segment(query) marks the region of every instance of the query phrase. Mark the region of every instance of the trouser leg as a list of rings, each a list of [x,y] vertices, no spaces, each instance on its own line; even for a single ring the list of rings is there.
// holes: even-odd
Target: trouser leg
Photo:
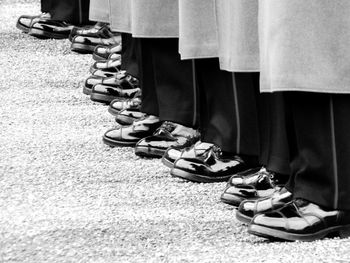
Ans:
[[[257,110],[257,98],[259,77],[258,73],[233,73],[220,70],[218,59],[202,59],[196,61],[196,69],[198,82],[200,93],[200,114],[201,118],[200,125],[203,141],[214,143],[219,146],[223,151],[241,155],[253,156],[258,157],[260,148],[259,143],[258,121]]]
[[[52,17],[52,19],[56,20],[65,21],[72,24],[79,25],[89,24],[89,5],[90,1],[88,0],[61,0],[59,1],[52,1],[50,13]]]
[[[133,39],[131,34],[126,33],[122,33],[121,35],[122,39],[122,52],[121,57],[122,55],[121,64],[121,68],[126,71],[131,75],[135,77],[139,77],[137,57],[136,51],[137,49],[136,44],[137,46],[137,42],[134,38]]]
[[[350,142],[349,138],[350,130],[350,125],[348,120],[350,115],[350,95],[319,94],[314,93],[291,92],[286,95],[291,107],[293,121],[295,134],[297,152],[293,156],[291,166],[293,178],[292,190],[295,198],[300,197],[330,209],[339,209],[350,210],[350,164],[349,160],[350,154]]]
[[[137,43],[136,47],[137,53],[137,58],[139,70],[139,79],[140,85],[142,92],[142,101],[141,112],[151,115],[159,116],[159,112],[158,99],[155,88],[155,78],[153,57],[151,51],[151,47],[152,43],[149,39],[141,38],[136,38],[135,40]]]
[[[52,0],[41,0],[41,12],[50,12],[51,10],[51,4]]]
[[[266,165],[267,169],[274,172],[288,176],[290,175],[290,158],[289,153],[290,149],[288,141],[287,131],[291,129],[290,118],[290,112],[286,107],[283,93],[274,93],[270,94],[263,94],[269,96],[268,100],[269,102],[269,116],[267,121],[269,128],[267,128],[269,132],[267,160]]]
[[[110,10],[109,5],[109,1],[111,0],[90,0],[89,15],[89,20],[92,21],[109,23],[110,19],[110,15],[109,12]]]
[[[196,99],[195,95],[196,91],[196,87],[194,74],[193,61],[189,60],[181,60],[178,51],[178,39],[174,38],[169,39],[149,39],[151,51],[153,58],[153,62],[155,82],[155,88],[158,101],[159,111],[159,116],[162,121],[171,121],[189,127],[194,127],[197,121],[196,112]]]

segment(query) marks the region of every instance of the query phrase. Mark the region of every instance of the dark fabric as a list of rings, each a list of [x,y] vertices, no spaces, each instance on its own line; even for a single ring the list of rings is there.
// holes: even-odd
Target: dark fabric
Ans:
[[[41,12],[50,12],[51,8],[51,4],[52,0],[41,0]]]
[[[55,1],[51,1],[50,11],[49,11],[53,20],[65,21],[71,24],[78,25],[83,25],[92,24],[89,21],[89,6],[90,0],[59,0]]]
[[[262,103],[259,112],[260,116],[261,138],[262,144],[261,149],[261,163],[266,166],[267,169],[276,173],[288,176],[290,175],[290,159],[289,155],[290,147],[289,147],[287,131],[290,130],[290,117],[289,119],[290,112],[286,108],[283,94],[279,92],[280,93],[266,93],[260,94]]]
[[[172,38],[165,39],[163,38],[153,38],[151,39],[144,38],[138,39],[139,45],[140,63],[139,70],[142,92],[142,106],[141,111],[150,114],[158,116],[163,121],[170,121],[190,127],[194,127],[196,123],[195,108],[196,108],[194,79],[193,72],[193,62],[188,60],[182,61],[178,52],[178,39]]]
[[[136,54],[137,50],[136,52],[137,46],[136,48],[137,41],[135,41],[134,37],[133,39],[131,34],[125,33],[121,33],[122,40],[121,67],[124,71],[125,70],[131,75],[138,78],[139,76],[138,64]]]
[[[259,76],[258,73],[233,73],[220,70],[218,59],[197,59],[195,65],[198,84],[200,107],[200,126],[202,141],[213,143],[219,146],[223,151],[241,155],[254,156],[259,156],[259,142],[257,107],[257,100]]]
[[[349,119],[350,113],[350,95],[292,92],[288,92],[286,95],[287,102],[290,106],[294,128],[295,142],[290,141],[290,145],[294,143],[296,147],[291,156],[292,179],[288,185],[296,198],[300,197],[330,209],[335,209],[350,210],[350,140],[349,141],[350,127]]]

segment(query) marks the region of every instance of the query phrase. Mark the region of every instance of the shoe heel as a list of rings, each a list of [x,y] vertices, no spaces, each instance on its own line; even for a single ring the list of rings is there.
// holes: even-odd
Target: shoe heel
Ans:
[[[341,238],[345,238],[350,237],[350,225],[346,225],[348,226],[344,226],[340,231],[339,229],[339,237]]]

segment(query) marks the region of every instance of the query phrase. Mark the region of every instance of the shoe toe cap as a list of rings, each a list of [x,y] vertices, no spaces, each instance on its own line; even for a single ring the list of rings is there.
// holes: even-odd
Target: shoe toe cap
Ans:
[[[239,176],[234,176],[230,178],[229,183],[229,184],[233,186],[242,185],[244,182],[243,178]]]
[[[104,137],[110,139],[117,139],[121,138],[121,129],[119,128],[115,129],[107,130],[109,131],[105,132]]]
[[[252,217],[251,218],[256,214],[256,203],[254,201],[246,200],[244,201],[242,201],[238,208],[238,211],[242,214],[248,217]]]

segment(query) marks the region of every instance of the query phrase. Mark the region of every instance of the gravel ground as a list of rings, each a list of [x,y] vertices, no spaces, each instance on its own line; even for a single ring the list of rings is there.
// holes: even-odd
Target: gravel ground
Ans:
[[[138,159],[130,148],[112,149],[100,142],[103,132],[115,124],[106,107],[92,102],[82,94],[82,86],[92,60],[90,55],[80,55],[70,52],[68,40],[38,40],[20,32],[15,27],[16,18],[22,14],[36,14],[39,10],[39,1],[0,0],[0,97],[0,262],[7,262],[312,262],[350,262],[350,239],[331,239],[309,243],[270,242],[247,234],[245,227],[235,220],[235,211],[218,200],[225,184],[214,184],[208,185],[187,183],[170,177],[167,169],[157,160]]]

